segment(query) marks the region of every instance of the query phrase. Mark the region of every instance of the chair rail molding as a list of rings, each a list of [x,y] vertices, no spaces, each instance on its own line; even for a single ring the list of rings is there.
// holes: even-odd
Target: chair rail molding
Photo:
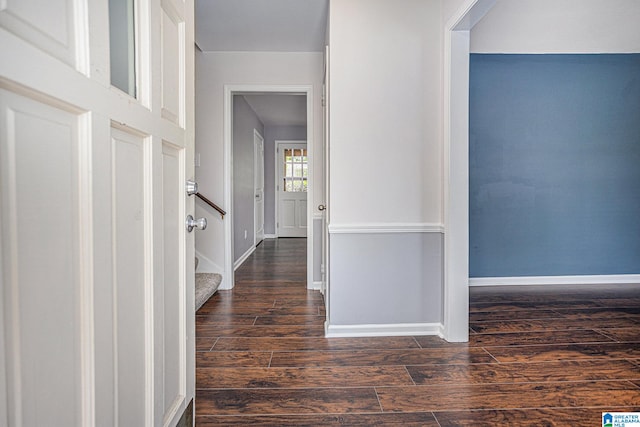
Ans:
[[[330,234],[369,234],[392,233],[444,233],[445,229],[444,225],[440,223],[381,223],[368,223],[346,224],[329,224],[328,229]]]

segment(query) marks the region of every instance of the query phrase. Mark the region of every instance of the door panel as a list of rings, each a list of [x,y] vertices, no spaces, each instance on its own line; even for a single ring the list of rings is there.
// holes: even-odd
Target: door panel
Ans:
[[[281,197],[280,204],[281,209],[280,210],[280,229],[285,230],[292,229],[296,227],[296,207],[297,201],[288,199]]]
[[[113,221],[115,254],[114,271],[115,305],[116,368],[117,420],[120,425],[144,425],[146,413],[136,408],[146,408],[145,345],[147,339],[145,335],[146,325],[145,313],[148,309],[145,296],[148,291],[147,286],[150,279],[145,268],[146,258],[149,248],[145,248],[145,230],[147,222],[145,201],[149,190],[144,187],[145,155],[144,138],[116,129],[112,129],[113,181]]]
[[[297,220],[296,221],[300,228],[305,228],[306,230],[307,224],[307,200],[305,199],[301,199],[303,200],[299,200],[296,209]]]
[[[27,41],[51,55],[74,67],[76,63],[74,4],[74,0],[53,0],[41,2],[18,0],[6,0],[4,6],[0,1],[0,25]]]
[[[184,127],[184,121],[181,109],[181,95],[184,91],[183,88],[183,70],[179,60],[184,53],[184,26],[176,11],[170,5],[163,2],[162,13],[161,39],[163,56],[162,57],[162,116],[167,119]]]
[[[184,343],[186,339],[186,332],[182,309],[185,303],[184,266],[178,261],[183,258],[184,246],[184,228],[179,226],[184,210],[184,200],[181,179],[180,167],[184,153],[184,149],[164,141],[162,145],[162,208],[163,213],[162,224],[162,281],[157,282],[156,297],[156,324],[164,326],[155,328],[159,332],[156,336],[156,354],[163,359],[158,360],[157,370],[159,387],[157,391],[156,401],[162,405],[155,411],[162,416],[165,424],[175,415],[178,408],[185,398],[186,370],[186,356]]]
[[[81,270],[82,259],[80,229],[81,218],[79,208],[80,140],[76,115],[0,89],[0,163],[2,238],[4,307],[0,322],[8,350],[5,354],[6,362],[6,395],[8,399],[8,421],[5,425],[45,425],[51,417],[66,425],[79,425],[82,419],[82,367],[84,362],[80,337],[83,318]],[[41,383],[51,383],[66,393],[54,393],[41,387]]]

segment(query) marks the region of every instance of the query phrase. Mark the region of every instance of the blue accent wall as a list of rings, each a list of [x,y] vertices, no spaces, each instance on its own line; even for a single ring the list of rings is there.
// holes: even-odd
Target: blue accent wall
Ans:
[[[640,274],[640,54],[576,54],[526,55],[471,54],[470,62],[470,277],[489,277],[625,274]]]

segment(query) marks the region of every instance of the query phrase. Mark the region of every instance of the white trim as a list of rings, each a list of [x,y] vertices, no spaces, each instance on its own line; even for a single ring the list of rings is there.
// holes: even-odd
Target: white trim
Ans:
[[[325,323],[325,338],[348,337],[367,337],[390,336],[416,336],[433,335],[443,337],[443,325],[439,323],[409,323],[387,324],[372,324],[350,325],[330,325]]]
[[[311,289],[314,290],[322,290],[323,286],[323,281],[314,281]]]
[[[77,226],[80,244],[81,261],[79,267],[81,280],[80,303],[81,383],[82,396],[81,403],[83,425],[94,426],[96,400],[95,391],[96,377],[95,358],[95,298],[94,291],[95,285],[94,250],[95,244],[94,229],[93,176],[91,172],[92,151],[91,136],[91,113],[87,113],[80,116],[78,122],[78,159],[80,179],[78,194],[80,201],[80,220]]]
[[[443,214],[445,229],[444,237],[443,284],[443,333],[446,340],[452,342],[467,342],[469,335],[469,304],[468,300],[469,286],[469,242],[468,229],[469,225],[468,186],[468,141],[469,77],[470,31],[473,27],[495,4],[496,0],[467,0],[463,4],[447,23],[444,30],[443,115]]]
[[[308,173],[308,200],[314,201],[314,171],[313,167],[314,157],[314,102],[313,93],[314,89],[313,85],[276,85],[224,84],[223,126],[224,190],[224,205],[232,207],[233,203],[232,132],[232,102],[234,94],[251,93],[275,93],[304,94],[306,98],[307,120],[307,135],[306,140],[309,160]],[[224,221],[224,269],[223,280],[219,289],[232,289],[234,285],[233,240],[233,211],[228,214],[228,220]],[[313,251],[313,231],[311,227],[307,233],[307,287],[311,288],[313,281],[314,262]],[[312,203],[307,203],[307,222],[311,223]]]
[[[253,245],[237,260],[234,263],[234,264],[233,268],[234,272],[252,255],[256,248],[256,247],[257,246]]]
[[[360,224],[330,224],[328,227],[329,234],[367,234],[390,233],[444,233],[444,225],[436,223],[362,223]]]
[[[274,239],[279,237],[275,234],[265,234],[264,237],[266,239]]]
[[[640,284],[640,274],[624,274],[620,275],[585,275],[563,276],[533,276],[511,277],[493,277],[469,278],[469,286],[479,287],[486,286],[512,286],[535,285],[583,285],[600,284],[604,285],[611,284]]]

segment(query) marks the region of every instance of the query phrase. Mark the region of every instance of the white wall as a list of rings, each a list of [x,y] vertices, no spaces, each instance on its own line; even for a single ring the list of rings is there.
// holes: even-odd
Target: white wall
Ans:
[[[223,98],[225,85],[313,85],[314,107],[314,164],[315,182],[314,205],[321,203],[323,177],[322,170],[322,108],[321,103],[323,59],[322,53],[214,52],[206,52],[196,51],[196,153],[200,155],[201,166],[196,169],[196,177],[202,193],[225,209],[231,211],[228,201],[224,200],[223,123]],[[224,227],[219,215],[197,202],[196,212],[198,216],[206,216],[209,221],[208,229],[196,235],[196,248],[198,252],[216,265],[219,271],[224,264]]]
[[[640,1],[636,0],[498,0],[495,6],[471,31],[471,52],[476,53],[625,53],[640,52]]]
[[[331,223],[393,222],[441,223],[441,184],[440,104],[441,44],[440,0],[339,0],[330,3],[331,74],[331,183]]]

